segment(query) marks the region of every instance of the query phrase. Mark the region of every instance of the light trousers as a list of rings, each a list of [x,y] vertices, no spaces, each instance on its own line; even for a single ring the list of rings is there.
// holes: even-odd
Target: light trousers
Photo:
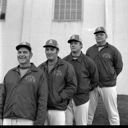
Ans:
[[[90,99],[89,110],[88,121],[88,125],[91,125],[93,121],[94,115],[98,102],[99,95],[100,96],[101,96],[106,109],[108,114],[108,118],[110,123],[110,125],[120,125],[120,120],[118,111],[117,106],[117,93],[116,86],[112,87],[104,87],[102,88],[98,87],[94,89],[94,90],[90,92]]]
[[[57,110],[48,110],[47,114],[47,118],[45,122],[45,125],[65,125],[65,111]]]
[[[73,100],[71,100],[66,111],[66,125],[73,125],[73,120],[74,120],[76,125],[87,125],[88,117],[88,113],[89,101],[81,105],[77,106],[75,104]]]
[[[32,120],[22,119],[12,119],[8,118],[10,119],[6,118],[4,119],[3,120],[3,125],[33,125],[33,121]]]

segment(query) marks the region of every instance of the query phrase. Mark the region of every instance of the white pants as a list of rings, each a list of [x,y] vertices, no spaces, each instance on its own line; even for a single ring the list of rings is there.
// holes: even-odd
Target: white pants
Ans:
[[[98,99],[100,95],[101,96],[104,104],[107,111],[110,124],[111,125],[120,125],[120,120],[118,111],[117,106],[117,93],[116,86],[112,87],[104,87],[102,88],[98,87],[94,89],[94,90],[90,92],[90,99],[89,110],[88,121],[88,125],[91,125],[93,120],[95,111],[98,103]]]
[[[65,125],[65,111],[55,110],[48,110],[47,114],[47,118],[45,122],[45,125]]]
[[[66,111],[66,125],[73,125],[73,120],[75,120],[75,124],[78,125],[87,125],[88,117],[88,111],[89,101],[81,105],[77,106],[75,104],[73,100],[71,100]]]
[[[10,119],[6,118],[4,119],[3,120],[3,125],[33,125],[33,121],[25,119]]]

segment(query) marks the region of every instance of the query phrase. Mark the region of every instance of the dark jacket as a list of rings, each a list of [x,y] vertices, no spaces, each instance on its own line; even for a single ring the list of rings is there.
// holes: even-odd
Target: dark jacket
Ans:
[[[48,61],[45,62],[40,65],[39,68],[45,72],[47,77],[49,93],[48,98],[48,110],[66,110],[69,100],[71,99],[76,91],[77,85],[76,77],[75,72],[71,64],[63,60],[58,57],[58,61],[57,63],[52,70],[48,74],[48,69],[47,65]]]
[[[98,51],[98,48],[96,44],[91,47],[87,50],[86,55],[92,58],[95,62],[98,68],[99,74],[99,79],[100,83],[99,86],[102,87],[111,87],[116,85],[116,81],[117,77],[122,70],[123,66],[122,58],[120,52],[113,46],[107,43],[104,48],[100,51]]]
[[[43,74],[41,70],[40,70],[33,64],[31,64],[31,67],[29,71],[21,78],[18,66],[17,67],[10,70],[6,75],[4,79],[3,89],[2,94],[2,102],[0,105],[0,111],[1,117],[6,118],[18,118],[29,119],[35,122],[34,123],[34,124],[39,125],[44,124],[45,118],[46,118],[47,100],[48,91],[47,86],[45,74]]]
[[[96,87],[98,84],[98,73],[97,68],[93,60],[85,55],[81,52],[81,54],[77,59],[73,59],[72,55],[71,54],[65,57],[64,60],[65,60],[72,64],[75,70],[77,78],[77,92],[74,96],[73,98],[75,103],[77,106],[83,104],[89,100],[89,94],[90,88],[92,89]]]

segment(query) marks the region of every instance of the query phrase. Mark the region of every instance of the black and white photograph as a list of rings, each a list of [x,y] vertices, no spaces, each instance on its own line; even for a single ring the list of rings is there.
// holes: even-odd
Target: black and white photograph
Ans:
[[[94,126],[101,125],[105,126],[110,125],[118,126],[123,125],[128,125],[128,45],[128,0],[0,0],[0,126],[4,126],[9,125],[13,126],[18,125],[29,125],[56,126],[60,125],[67,126],[79,126],[83,125],[88,126],[92,125]]]

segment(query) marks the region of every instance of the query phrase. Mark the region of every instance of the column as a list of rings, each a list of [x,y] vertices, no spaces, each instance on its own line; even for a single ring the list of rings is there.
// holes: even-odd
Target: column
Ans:
[[[32,10],[33,0],[24,0],[24,4],[23,15],[22,28],[21,37],[21,41],[28,41],[29,42],[31,38],[31,24]]]
[[[114,30],[113,25],[113,0],[105,0],[105,26],[108,36],[108,37],[107,41],[111,43],[112,41],[113,43],[113,28]]]

